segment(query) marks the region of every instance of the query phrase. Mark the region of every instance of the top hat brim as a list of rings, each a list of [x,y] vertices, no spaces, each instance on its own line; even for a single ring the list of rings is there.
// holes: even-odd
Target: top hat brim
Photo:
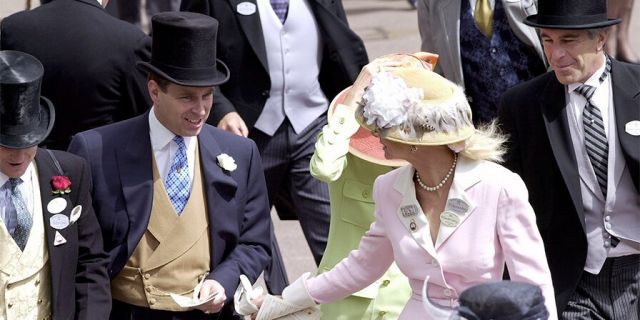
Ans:
[[[563,29],[588,29],[608,27],[620,23],[622,19],[614,19],[598,20],[588,21],[590,20],[580,16],[573,17],[561,16],[551,16],[536,14],[527,17],[523,20],[524,24],[536,28]]]
[[[7,134],[6,131],[0,135],[0,146],[13,149],[19,149],[28,148],[37,145],[45,140],[50,133],[53,127],[55,119],[55,110],[51,101],[44,97],[40,97],[40,115],[39,120],[34,128],[26,134]]]
[[[184,86],[201,87],[215,86],[223,84],[228,81],[230,74],[228,67],[221,60],[217,59],[216,68],[190,69],[175,68],[172,73],[173,77],[152,63],[142,61],[138,61],[136,65],[138,68],[146,72],[152,72],[165,79],[173,83]],[[168,69],[169,67],[162,67]]]
[[[384,166],[399,167],[407,164],[407,162],[399,159],[387,159],[384,154],[384,150],[379,138],[372,135],[370,131],[362,127],[360,127],[356,133],[350,137],[349,144],[349,152],[353,155],[359,158],[372,163]],[[328,118],[331,119],[334,115],[333,111],[338,104],[343,102],[351,86],[350,86],[339,93],[331,102],[328,111]],[[355,113],[354,117],[353,121],[355,121]]]

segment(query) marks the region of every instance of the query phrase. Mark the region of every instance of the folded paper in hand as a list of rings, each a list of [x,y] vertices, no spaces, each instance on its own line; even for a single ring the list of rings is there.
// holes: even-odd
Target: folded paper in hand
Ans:
[[[193,293],[191,297],[186,297],[178,294],[170,293],[171,298],[173,299],[176,304],[183,308],[194,308],[205,304],[209,302],[214,299],[218,292],[212,292],[206,297],[198,298],[202,286],[206,277],[206,273],[200,282],[194,287]]]

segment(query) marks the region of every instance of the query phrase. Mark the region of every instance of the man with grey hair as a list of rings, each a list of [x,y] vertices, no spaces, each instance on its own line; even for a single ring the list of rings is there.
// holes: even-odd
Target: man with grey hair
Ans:
[[[607,19],[607,0],[580,1],[576,0],[539,0],[539,14],[526,17],[525,23],[540,29],[545,54],[553,71],[511,89],[503,95],[500,110],[500,120],[511,139],[506,165],[521,175],[530,193],[530,201],[537,215],[537,222],[544,241],[555,290],[558,312],[562,319],[638,319],[638,292],[640,285],[640,141],[640,66],[622,63],[608,57],[604,51],[609,26],[619,23],[620,19]]]

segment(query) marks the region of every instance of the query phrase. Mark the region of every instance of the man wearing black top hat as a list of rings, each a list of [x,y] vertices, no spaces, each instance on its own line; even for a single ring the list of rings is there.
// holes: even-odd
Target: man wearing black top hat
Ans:
[[[140,67],[149,73],[148,89],[154,105],[146,114],[118,123],[79,133],[73,138],[69,150],[84,157],[89,161],[94,182],[94,206],[104,235],[106,251],[110,254],[109,273],[112,279],[113,310],[110,319],[234,319],[232,296],[242,273],[254,282],[268,263],[270,252],[270,220],[267,196],[260,156],[253,141],[204,124],[212,107],[214,87],[227,81],[229,73],[224,63],[216,59],[216,41],[218,22],[211,17],[196,13],[166,12],[152,17],[153,38],[151,62],[139,62]],[[198,300],[179,304],[174,295],[190,300],[194,295]]]
[[[640,66],[622,63],[605,55],[604,48],[609,26],[619,23],[620,19],[607,19],[607,0],[540,0],[538,14],[527,17],[525,23],[540,29],[545,54],[553,71],[511,89],[502,96],[500,119],[511,140],[506,165],[522,176],[530,193],[530,201],[537,215],[537,222],[544,241],[554,285],[558,310],[564,319],[638,319],[638,298],[640,275]]]
[[[104,252],[100,229],[92,207],[91,191],[91,181],[87,164],[83,159],[65,152],[41,149],[36,146],[47,137],[53,126],[55,115],[52,103],[40,95],[40,85],[44,71],[41,63],[31,55],[16,51],[0,51],[0,284],[0,319],[108,319],[111,303],[108,277],[106,268],[108,261]]]

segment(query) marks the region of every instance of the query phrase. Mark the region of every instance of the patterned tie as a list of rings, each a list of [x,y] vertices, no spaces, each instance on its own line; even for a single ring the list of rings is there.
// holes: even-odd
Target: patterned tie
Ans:
[[[489,38],[492,36],[493,11],[490,6],[489,0],[477,0],[475,6],[474,15],[474,19],[479,29],[483,34]]]
[[[186,204],[189,198],[190,190],[190,182],[188,164],[186,152],[186,146],[184,142],[184,138],[180,136],[176,136],[172,139],[177,145],[178,147],[165,182],[167,193],[178,215],[180,215]]]
[[[270,0],[273,9],[276,14],[282,23],[284,24],[287,15],[289,4],[289,0]]]
[[[604,128],[603,120],[600,112],[598,108],[592,104],[591,99],[597,88],[589,85],[581,85],[575,91],[583,96],[587,101],[583,113],[583,125],[586,150],[595,173],[598,183],[603,194],[606,198],[607,192],[608,156],[608,143]],[[606,78],[610,72],[611,68],[611,64],[608,58],[605,70],[599,80],[601,84]]]
[[[22,250],[24,250],[28,239],[32,224],[32,217],[25,204],[21,193],[18,187],[23,181],[19,178],[10,178],[4,185],[2,189],[9,190],[9,201],[7,201],[5,208],[5,214],[8,218],[7,223],[15,226],[12,233],[9,225],[7,227],[18,247]],[[15,223],[8,222],[10,221]]]

